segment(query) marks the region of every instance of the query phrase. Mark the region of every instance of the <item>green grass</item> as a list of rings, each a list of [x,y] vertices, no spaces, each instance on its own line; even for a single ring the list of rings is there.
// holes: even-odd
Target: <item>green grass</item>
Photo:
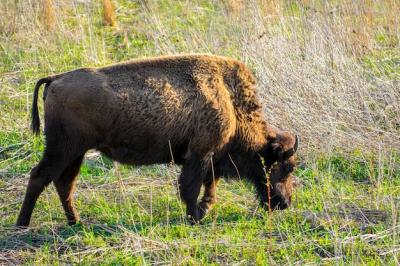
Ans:
[[[116,0],[118,28],[107,28],[102,25],[101,6],[96,1],[58,1],[56,31],[48,32],[42,28],[40,7],[27,2],[6,0],[0,4],[0,264],[62,265],[66,264],[133,265],[163,264],[182,265],[293,265],[297,264],[350,265],[397,265],[400,260],[400,203],[399,100],[398,78],[400,74],[398,28],[393,24],[388,2],[367,6],[375,11],[375,24],[366,30],[373,45],[363,54],[355,53],[356,47],[348,47],[354,40],[343,39],[341,32],[351,31],[354,24],[346,25],[341,9],[345,4],[338,0],[337,14],[319,2],[314,6],[285,2],[286,9],[268,17],[270,10],[251,0],[238,14],[231,5],[234,1],[199,0],[195,1],[147,1],[148,7],[140,1]],[[29,131],[29,114],[34,83],[43,76],[85,66],[99,66],[133,58],[180,52],[211,52],[240,59],[250,66],[259,80],[260,95],[266,108],[266,116],[274,123],[297,132],[302,136],[297,174],[302,184],[295,192],[293,206],[287,210],[270,214],[258,208],[253,188],[244,181],[224,180],[218,187],[218,203],[200,225],[190,226],[186,220],[184,207],[178,197],[175,182],[181,170],[176,165],[160,165],[141,167],[118,165],[98,154],[88,154],[81,169],[76,196],[77,206],[82,219],[82,224],[68,227],[53,185],[49,186],[41,196],[35,208],[30,229],[17,230],[13,227],[22,201],[30,169],[40,160],[44,147],[43,137],[34,137]],[[336,26],[340,29],[335,36],[319,36],[323,30],[333,33]],[[351,11],[358,15],[355,5],[348,5]],[[323,22],[326,28],[312,29]],[[361,16],[352,21],[362,21]]]
[[[329,263],[338,262],[349,264],[354,262],[367,264],[394,262],[395,255],[387,252],[398,246],[399,233],[397,201],[400,197],[400,169],[392,169],[394,161],[400,159],[397,154],[378,166],[372,161],[359,157],[350,158],[339,155],[318,159],[296,170],[303,184],[295,194],[294,205],[290,210],[273,213],[270,217],[265,211],[258,209],[252,188],[241,181],[221,183],[218,190],[219,201],[208,217],[199,226],[191,226],[185,221],[183,207],[177,196],[173,181],[179,169],[174,166],[141,167],[119,167],[117,171],[100,157],[86,160],[78,187],[77,206],[83,219],[83,224],[67,227],[56,193],[50,186],[41,197],[36,207],[32,220],[32,229],[16,232],[11,226],[16,219],[19,195],[23,192],[24,182],[16,178],[7,178],[1,188],[8,201],[3,203],[2,211],[9,214],[1,219],[2,231],[0,245],[3,251],[10,251],[16,260],[36,264],[48,263],[119,264],[153,263],[162,262],[174,264],[223,263],[241,262],[261,264],[270,263],[277,264],[323,262]],[[11,192],[5,190],[11,186],[16,188]],[[382,173],[375,173],[379,169],[383,169]]]

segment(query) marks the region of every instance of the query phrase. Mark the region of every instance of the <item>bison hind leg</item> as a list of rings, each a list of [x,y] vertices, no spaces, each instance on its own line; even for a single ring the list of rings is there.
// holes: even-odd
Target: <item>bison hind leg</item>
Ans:
[[[30,177],[26,191],[24,200],[17,221],[16,226],[28,226],[31,218],[32,212],[38,198],[45,188],[54,179],[58,178],[62,173],[67,166],[71,159],[70,157],[66,157],[64,153],[57,153],[45,151],[44,155],[42,159],[38,165],[31,170]]]
[[[64,171],[59,178],[54,179],[53,181],[57,191],[69,224],[70,225],[76,224],[77,221],[79,221],[79,216],[74,204],[73,194],[75,190],[75,184],[76,178],[79,172],[79,170],[83,160],[83,154],[74,160]]]
[[[87,149],[81,147],[76,143],[72,141],[67,141],[66,138],[62,139],[55,139],[54,136],[46,136],[46,148],[42,159],[38,165],[32,169],[29,180],[24,199],[16,224],[18,226],[28,226],[29,224],[34,207],[38,198],[45,188],[51,181],[55,181],[56,187],[60,195],[61,179],[59,178],[66,175],[71,176],[76,176],[75,171],[77,174],[83,155]],[[66,196],[62,192],[59,198],[65,198]],[[67,169],[73,164],[74,165],[71,169]],[[68,209],[72,209],[69,206]]]
[[[16,224],[18,226],[28,226],[29,224],[33,209],[37,200],[37,199],[44,189],[51,181],[51,175],[47,173],[52,172],[47,162],[46,158],[44,158],[30,171],[30,177],[26,191],[24,199]]]

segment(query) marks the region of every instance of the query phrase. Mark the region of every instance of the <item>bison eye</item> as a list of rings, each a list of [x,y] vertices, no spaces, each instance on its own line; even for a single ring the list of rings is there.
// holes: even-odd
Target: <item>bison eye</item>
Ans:
[[[294,166],[290,165],[288,165],[287,168],[286,168],[289,173],[293,172],[294,170]]]

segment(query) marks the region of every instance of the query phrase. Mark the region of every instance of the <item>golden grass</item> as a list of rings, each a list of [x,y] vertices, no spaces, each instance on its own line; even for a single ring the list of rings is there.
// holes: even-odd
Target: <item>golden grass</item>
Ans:
[[[245,8],[246,1],[244,0],[224,0],[224,3],[228,12],[228,14],[235,16],[239,15]]]
[[[53,30],[55,26],[55,12],[54,7],[53,0],[42,0],[43,10],[42,14],[42,18],[43,24],[47,30]]]
[[[112,2],[112,0],[103,0],[103,20],[105,25],[110,26],[116,26],[117,23],[116,19],[114,6]]]

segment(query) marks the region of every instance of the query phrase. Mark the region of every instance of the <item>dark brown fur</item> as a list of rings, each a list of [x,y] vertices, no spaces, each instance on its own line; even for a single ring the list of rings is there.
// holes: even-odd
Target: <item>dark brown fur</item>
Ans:
[[[272,208],[286,208],[290,203],[292,181],[290,175],[294,166],[293,155],[297,147],[297,141],[294,135],[270,127],[263,119],[261,106],[255,94],[255,81],[250,71],[241,63],[233,59],[208,55],[183,55],[131,61],[97,69],[91,68],[80,69],[39,80],[35,88],[32,112],[32,130],[39,133],[39,119],[37,107],[39,85],[46,84],[44,96],[46,148],[42,160],[32,171],[23,205],[16,225],[28,226],[36,200],[45,187],[53,180],[70,224],[74,224],[79,218],[73,204],[74,185],[84,154],[90,149],[97,149],[112,159],[123,163],[141,165],[170,162],[173,158],[176,163],[183,165],[179,182],[180,196],[186,204],[188,215],[193,222],[199,221],[207,212],[215,201],[215,191],[218,180],[221,176],[241,177],[251,181],[255,186],[262,205],[266,205],[268,201],[265,170],[260,158],[265,161],[267,171],[274,163],[279,162],[272,170]],[[199,204],[197,201],[202,183],[205,187],[204,196]]]

